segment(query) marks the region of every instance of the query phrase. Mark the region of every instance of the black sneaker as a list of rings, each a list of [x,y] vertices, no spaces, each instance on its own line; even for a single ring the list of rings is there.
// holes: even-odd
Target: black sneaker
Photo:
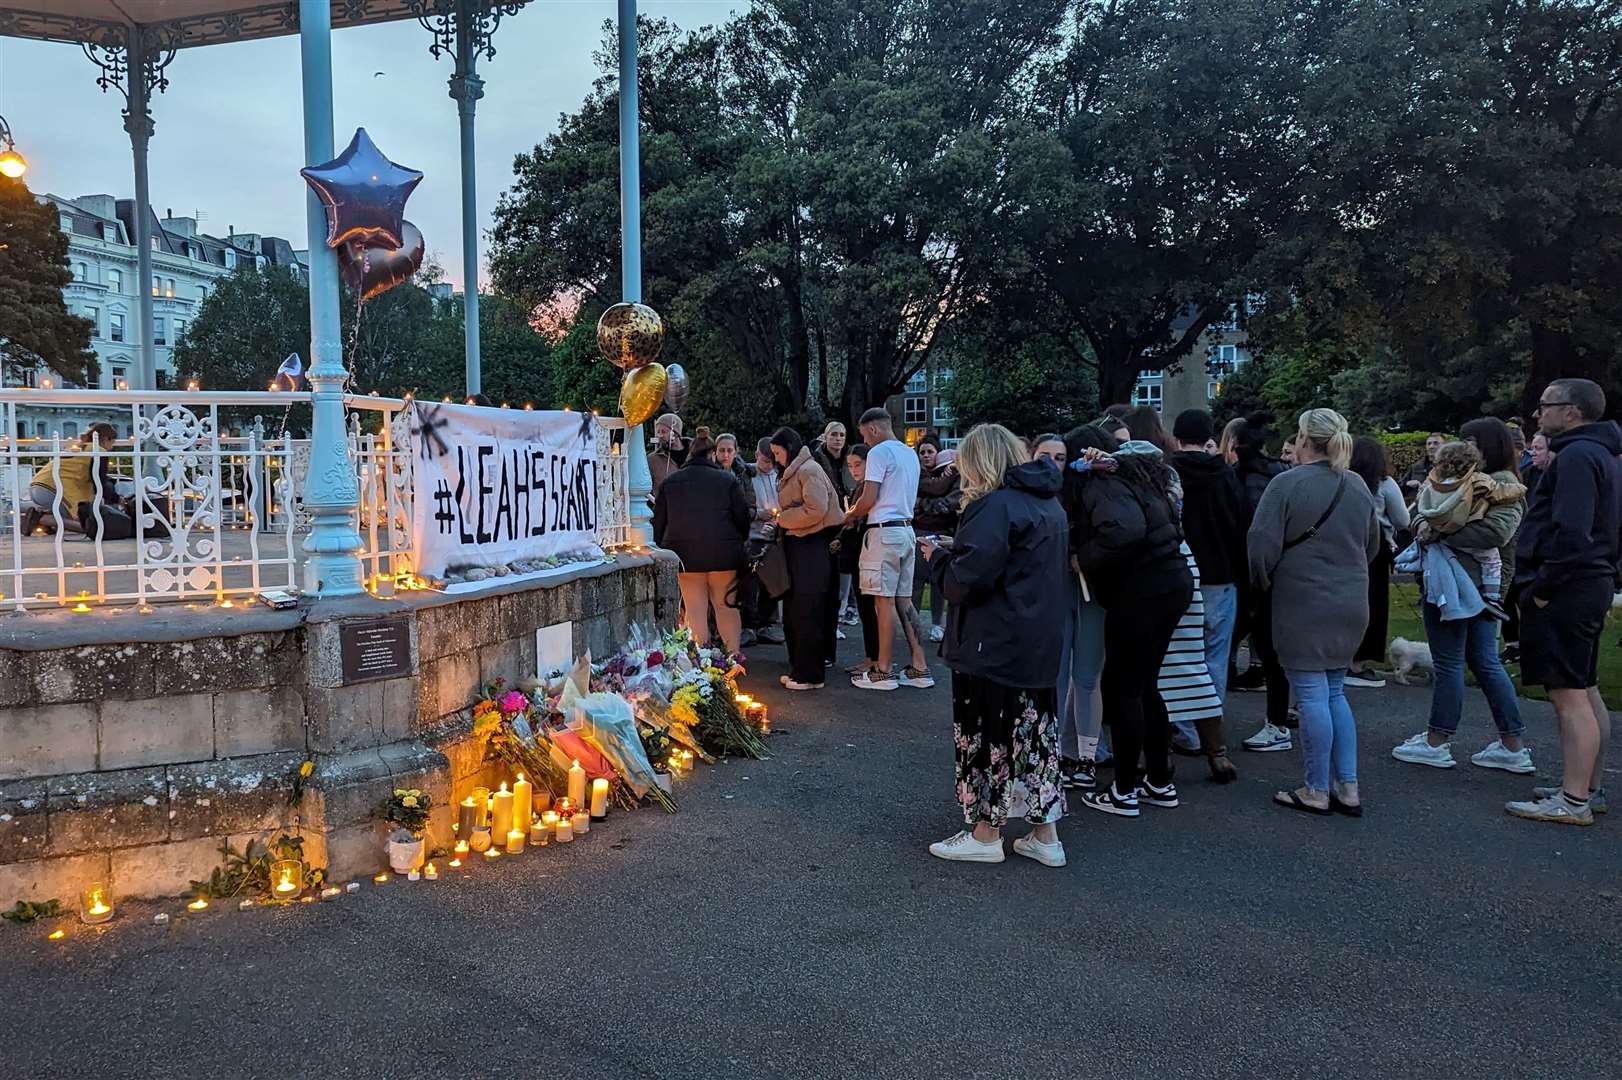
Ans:
[[[1080,795],[1079,800],[1083,805],[1101,812],[1127,817],[1140,817],[1138,796],[1136,792],[1124,796],[1118,793],[1113,783],[1112,784],[1102,790],[1088,791]]]
[[[1060,771],[1062,786],[1068,790],[1078,789],[1093,790],[1097,784],[1095,767],[1093,761],[1068,758],[1062,758]]]
[[[1248,692],[1265,690],[1266,684],[1265,670],[1258,663],[1245,671],[1237,674],[1229,683],[1229,687],[1234,690]]]
[[[1161,808],[1177,808],[1180,804],[1177,790],[1174,783],[1169,782],[1163,787],[1157,787],[1145,780],[1138,787],[1135,793],[1138,802]]]

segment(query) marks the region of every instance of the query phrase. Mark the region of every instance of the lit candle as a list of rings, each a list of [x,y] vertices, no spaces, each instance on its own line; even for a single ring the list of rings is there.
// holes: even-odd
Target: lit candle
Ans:
[[[579,806],[584,804],[586,796],[586,773],[577,759],[572,764],[568,774],[568,786],[567,790],[568,798],[573,806]]]
[[[609,783],[606,778],[596,778],[592,784],[590,810],[590,818],[595,821],[605,820],[608,810]]]
[[[455,870],[460,870],[463,866],[463,862],[461,858],[457,857],[453,857],[447,864],[450,869]]]
[[[499,790],[494,796],[494,808],[491,823],[491,831],[494,837],[503,838],[513,829],[514,815],[514,796],[503,781]]]
[[[547,842],[546,827],[541,816],[537,816],[532,822],[528,836],[528,842],[531,847],[545,846]]]
[[[471,797],[474,799],[476,808],[474,827],[478,827],[487,823],[487,814],[490,795],[489,789],[481,786],[474,789]]]
[[[589,833],[590,829],[590,819],[589,815],[586,811],[582,810],[573,815],[570,820],[573,831],[577,837]]]
[[[246,911],[250,910],[255,906],[255,902],[250,899],[245,899],[239,902],[239,911]]]
[[[436,865],[432,862],[427,862],[423,869],[423,877],[430,881],[437,880],[439,875]]]
[[[487,860],[493,860],[500,857],[503,854],[500,848],[492,846],[484,851],[484,855]]]
[[[375,884],[381,885],[387,883],[390,879],[390,875],[386,872],[379,872],[373,879]]]
[[[556,838],[558,843],[568,843],[573,841],[573,831],[570,819],[560,817],[556,831]]]
[[[199,897],[187,905],[188,909],[195,912],[206,910],[208,906],[207,898]]]
[[[331,900],[341,896],[342,890],[336,886],[329,886],[321,890],[320,896],[323,901]]]
[[[521,853],[524,847],[527,832],[515,827],[508,832],[506,839],[506,853],[513,855]]]
[[[102,882],[94,882],[84,892],[81,907],[81,919],[88,924],[99,924],[111,918],[113,909],[108,899],[105,887]]]
[[[548,810],[542,813],[541,817],[542,837],[540,844],[545,847],[550,841],[550,837],[555,836],[559,819],[558,811]]]
[[[458,812],[457,833],[458,837],[467,838],[478,824],[479,806],[474,797],[470,794],[460,802]]]
[[[532,822],[533,806],[533,786],[520,772],[513,786],[513,817],[512,828],[527,833]]]
[[[65,931],[61,929],[56,929],[47,935],[48,939],[53,941],[62,940],[65,936]]]
[[[469,843],[464,839],[456,842],[453,849],[453,857],[458,860],[465,858],[469,853]]]
[[[154,925],[167,925],[170,921],[170,917],[168,913],[157,913],[153,919]]]
[[[420,872],[414,868],[408,872],[408,882],[414,882],[419,881],[421,877]]]
[[[280,872],[279,877],[274,887],[275,895],[280,898],[293,895],[299,891],[298,885],[294,882],[291,870],[283,868]]]

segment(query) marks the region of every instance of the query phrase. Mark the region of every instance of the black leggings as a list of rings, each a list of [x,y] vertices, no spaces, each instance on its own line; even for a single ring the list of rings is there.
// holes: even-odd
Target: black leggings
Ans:
[[[1251,622],[1251,640],[1254,653],[1260,661],[1266,680],[1266,719],[1275,726],[1282,728],[1288,727],[1288,710],[1290,689],[1273,643],[1271,601],[1270,593],[1256,594]]]
[[[1368,598],[1370,616],[1364,637],[1355,655],[1355,661],[1366,663],[1384,663],[1386,659],[1390,596],[1390,582],[1393,557],[1384,541],[1369,566]]]
[[[1109,718],[1115,766],[1115,787],[1118,794],[1128,795],[1138,787],[1140,754],[1144,759],[1149,782],[1160,787],[1171,781],[1172,771],[1169,758],[1170,730],[1165,705],[1158,688],[1159,670],[1176,627],[1192,598],[1192,580],[1173,591],[1149,595],[1136,595],[1105,610],[1105,661],[1101,683],[1105,713]]]
[[[857,609],[863,637],[864,653],[867,659],[876,664],[879,657],[879,629],[875,597],[862,593],[857,589]]]

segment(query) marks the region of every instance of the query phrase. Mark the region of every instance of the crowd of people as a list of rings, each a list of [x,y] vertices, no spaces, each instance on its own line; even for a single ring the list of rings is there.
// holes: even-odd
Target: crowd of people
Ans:
[[[1547,687],[1560,727],[1563,779],[1505,807],[1526,820],[1588,825],[1606,809],[1602,770],[1611,722],[1596,685],[1600,642],[1622,564],[1622,429],[1606,419],[1604,392],[1586,379],[1555,379],[1543,393],[1529,445],[1519,426],[1488,416],[1427,439],[1424,456],[1398,478],[1380,439],[1354,435],[1338,412],[1311,408],[1280,441],[1265,416],[1233,420],[1219,431],[1206,410],[1186,410],[1166,432],[1156,409],[1118,405],[1074,431],[1021,438],[998,424],[976,425],[952,452],[930,436],[911,446],[897,438],[886,409],[863,413],[857,442],[835,421],[810,443],[788,426],[757,442],[752,465],[740,461],[734,435],[684,437],[675,415],[656,421],[654,538],[679,556],[686,620],[701,643],[717,632],[728,650],[783,640],[791,692],[823,691],[846,626],[860,627],[863,649],[847,673],[855,689],[886,692],[935,685],[926,646],[933,642],[951,678],[956,790],[965,828],[929,849],[941,859],[1002,862],[1004,827],[1020,817],[1033,827],[1012,849],[1049,867],[1066,863],[1055,825],[1069,803],[1126,819],[1180,806],[1173,755],[1202,755],[1216,783],[1238,776],[1222,728],[1231,692],[1265,691],[1265,723],[1240,745],[1258,753],[1302,749],[1302,783],[1272,796],[1279,807],[1311,815],[1361,817],[1356,720],[1346,689],[1384,687],[1392,573],[1417,580],[1434,681],[1427,727],[1391,750],[1399,762],[1452,769],[1468,669],[1484,692],[1497,736],[1469,758],[1475,766],[1529,776],[1536,773],[1507,659],[1519,663],[1525,683]]]

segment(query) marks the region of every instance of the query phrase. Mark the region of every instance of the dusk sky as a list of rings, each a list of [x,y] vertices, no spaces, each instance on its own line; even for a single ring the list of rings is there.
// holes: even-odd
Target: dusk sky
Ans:
[[[299,249],[306,245],[298,39],[291,36],[180,51],[167,70],[169,89],[153,99],[155,134],[150,151],[151,199],[158,216],[203,214],[200,230],[223,237],[229,229],[286,237]],[[333,32],[336,150],[343,150],[355,128],[363,125],[386,156],[426,174],[406,208],[449,280],[462,284],[458,121],[447,87],[451,57],[431,58],[428,31],[409,20]],[[538,0],[503,22],[495,38],[497,57],[478,66],[486,88],[477,113],[477,171],[481,248],[498,195],[510,186],[513,157],[555,131],[560,113],[576,110],[596,75],[591,56],[616,8],[612,0]],[[31,168],[26,180],[32,190],[70,197],[101,193],[134,197],[130,147],[121,122],[122,97],[96,88],[97,68],[74,46],[0,37],[0,108]],[[747,0],[642,0],[640,11],[690,27],[719,23]]]

